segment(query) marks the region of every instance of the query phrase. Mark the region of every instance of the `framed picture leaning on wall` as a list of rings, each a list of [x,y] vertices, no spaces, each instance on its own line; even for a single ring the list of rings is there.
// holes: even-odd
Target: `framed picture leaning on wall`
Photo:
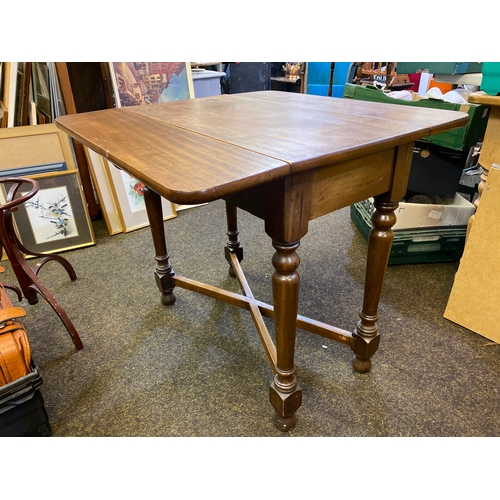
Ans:
[[[24,177],[53,171],[70,170],[77,170],[68,135],[58,129],[55,124],[44,124],[42,125],[13,127],[0,129],[0,177]]]
[[[50,254],[79,248],[96,244],[78,172],[74,171],[55,172],[31,177],[39,183],[39,191],[23,204],[19,205],[17,210],[14,214],[14,220],[18,236],[22,243],[29,251]],[[7,184],[3,184],[6,193],[11,187]],[[26,194],[29,190],[27,183],[27,192],[20,192],[19,196]]]
[[[190,62],[115,62],[109,64],[111,78],[116,107],[146,105],[194,98],[194,92]],[[140,182],[116,167],[112,163],[107,162],[112,185],[121,214],[125,232],[149,225]],[[176,205],[163,199],[164,219],[176,217]]]

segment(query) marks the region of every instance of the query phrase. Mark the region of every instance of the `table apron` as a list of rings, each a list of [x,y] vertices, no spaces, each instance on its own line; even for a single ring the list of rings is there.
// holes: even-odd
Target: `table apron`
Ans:
[[[308,204],[302,208],[308,213],[303,214],[307,220],[311,220],[371,197],[390,192],[390,201],[398,201],[404,196],[411,163],[411,156],[413,149],[413,142],[353,159],[316,168],[310,171],[293,174],[289,177],[299,176],[308,180],[309,191],[308,196]],[[274,184],[278,185],[282,180],[260,186],[224,197],[225,200],[261,219],[266,220],[272,212],[273,205],[277,207],[275,196],[266,198],[266,193],[276,192],[270,187]],[[279,209],[286,210],[286,205]]]

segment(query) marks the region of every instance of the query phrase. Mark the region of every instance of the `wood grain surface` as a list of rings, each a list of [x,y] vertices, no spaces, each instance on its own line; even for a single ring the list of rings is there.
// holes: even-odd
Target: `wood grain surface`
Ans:
[[[408,108],[387,104],[273,91],[264,91],[219,96],[143,106],[127,107],[60,117],[55,123],[67,133],[130,173],[172,202],[190,204],[207,202],[296,173],[359,158],[453,128],[465,125],[469,119],[467,113],[421,108]]]

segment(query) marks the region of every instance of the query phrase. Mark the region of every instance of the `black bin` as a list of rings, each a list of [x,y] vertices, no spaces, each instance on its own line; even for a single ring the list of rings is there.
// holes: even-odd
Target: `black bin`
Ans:
[[[40,373],[34,362],[32,362],[32,372],[24,377],[22,377],[6,385],[0,386],[0,437],[48,437],[52,435],[52,431],[45,407],[43,398],[39,388],[43,381]]]

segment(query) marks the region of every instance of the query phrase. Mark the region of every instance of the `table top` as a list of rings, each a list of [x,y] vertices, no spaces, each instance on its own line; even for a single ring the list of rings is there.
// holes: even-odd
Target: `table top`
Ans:
[[[483,91],[472,92],[468,97],[468,101],[475,104],[480,104],[490,106],[500,106],[500,96],[494,96],[487,93]]]
[[[74,138],[103,156],[143,182],[159,194],[174,203],[191,204],[207,202],[293,174],[363,156],[467,124],[468,113],[440,110],[277,91],[261,91],[225,95],[150,105],[120,108],[63,116],[56,119],[57,126]]]

